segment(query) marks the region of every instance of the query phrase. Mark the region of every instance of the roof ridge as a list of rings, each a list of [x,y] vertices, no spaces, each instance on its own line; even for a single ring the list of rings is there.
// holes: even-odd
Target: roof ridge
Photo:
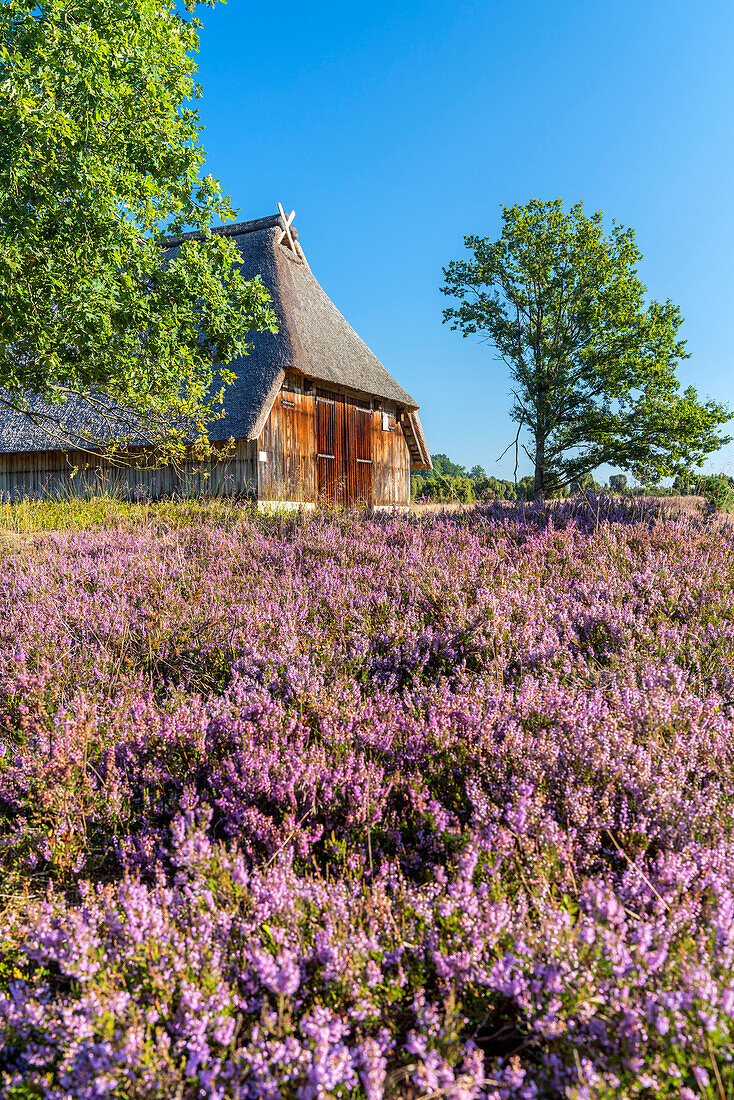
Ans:
[[[213,234],[229,237],[238,236],[271,228],[282,227],[282,220],[280,214],[276,213],[262,218],[237,223],[214,227],[209,231]],[[205,240],[205,232],[201,230],[195,230],[162,239],[167,247],[173,247],[186,240]],[[291,227],[291,234],[297,238],[297,230]]]

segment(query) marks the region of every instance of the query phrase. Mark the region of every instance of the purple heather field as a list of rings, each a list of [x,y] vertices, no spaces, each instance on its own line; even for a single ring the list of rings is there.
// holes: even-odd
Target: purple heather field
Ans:
[[[0,927],[0,1096],[14,1100],[92,1098],[511,1100],[652,1097],[723,1100],[734,1095],[734,563],[731,529],[701,518],[666,519],[649,510],[602,501],[514,511],[497,506],[429,516],[258,517],[245,509],[167,524],[152,520],[44,536],[0,563],[0,848],[3,918]]]

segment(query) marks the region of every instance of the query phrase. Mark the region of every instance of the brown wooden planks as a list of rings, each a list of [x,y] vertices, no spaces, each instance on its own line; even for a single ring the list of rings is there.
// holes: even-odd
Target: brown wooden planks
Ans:
[[[277,396],[270,414],[256,445],[258,476],[258,496],[260,500],[283,501],[315,501],[317,495],[315,409],[314,398],[298,392],[284,391]]]
[[[373,438],[375,459],[374,466],[373,500],[374,506],[407,506],[410,502],[410,455],[408,445],[401,425],[397,420],[394,409],[387,405],[380,413],[376,414]],[[388,430],[383,430],[383,413],[385,413]]]
[[[345,467],[345,494],[343,503],[349,506],[371,506],[373,494],[373,415],[370,404],[349,399],[345,404],[345,440],[344,445]]]
[[[239,440],[222,458],[203,462],[184,462],[180,469],[132,468],[118,469],[99,457],[79,451],[0,455],[0,496],[5,499],[111,490],[133,498],[157,498],[172,494],[220,494],[279,501],[376,506],[409,504],[410,450],[395,407],[385,403],[373,412],[369,399],[325,389],[303,393],[307,387],[298,382],[278,395],[258,441]],[[383,412],[389,430],[383,430]]]
[[[344,421],[345,415],[344,396],[338,393],[319,389],[316,394],[316,408],[318,483],[319,501],[331,505],[344,503],[345,488],[344,465]]]
[[[168,467],[134,466],[120,467],[99,456],[76,450],[9,454],[0,454],[0,499],[13,500],[110,492],[134,499],[144,498],[155,499],[176,494],[203,493],[254,497],[256,488],[255,444],[241,439],[222,458],[201,462],[190,460],[182,462],[179,468]]]

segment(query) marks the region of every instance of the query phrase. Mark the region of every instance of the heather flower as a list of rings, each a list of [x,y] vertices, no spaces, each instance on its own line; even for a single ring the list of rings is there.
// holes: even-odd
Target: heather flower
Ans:
[[[0,938],[0,1096],[90,1097],[108,1094],[232,1098],[431,1095],[468,1099],[691,1097],[707,1089],[734,1088],[730,1033],[734,1009],[734,605],[730,531],[705,524],[586,512],[571,502],[554,510],[492,508],[435,517],[315,517],[273,521],[245,513],[162,531],[143,525],[56,535],[0,565],[0,861],[11,905]]]

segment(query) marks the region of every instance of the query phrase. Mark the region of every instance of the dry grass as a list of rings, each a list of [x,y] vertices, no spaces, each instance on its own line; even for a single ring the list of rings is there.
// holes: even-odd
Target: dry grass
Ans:
[[[474,504],[461,504],[457,502],[434,502],[424,503],[412,502],[410,506],[410,512],[418,515],[422,515],[438,513],[444,511],[454,512],[472,508]]]
[[[705,502],[703,497],[698,496],[674,496],[670,497],[663,497],[657,498],[663,506],[668,514],[677,516],[684,515],[694,516],[702,514]]]
[[[70,529],[81,530],[103,527],[114,527],[123,522],[150,521],[177,526],[201,517],[222,519],[240,513],[251,505],[230,498],[172,499],[155,502],[131,502],[106,493],[94,497],[39,500],[23,500],[11,503],[0,503],[0,532],[15,536]]]
[[[34,536],[32,532],[22,532],[0,528],[0,554],[4,553],[15,552],[24,548],[32,545]]]

